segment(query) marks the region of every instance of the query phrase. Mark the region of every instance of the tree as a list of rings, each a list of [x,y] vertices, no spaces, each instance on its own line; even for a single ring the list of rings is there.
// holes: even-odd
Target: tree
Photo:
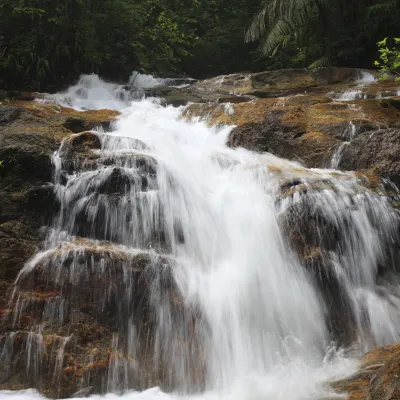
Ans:
[[[365,57],[365,53],[373,51],[370,46],[376,42],[376,33],[372,29],[383,30],[382,17],[387,17],[391,20],[392,27],[396,17],[389,12],[398,11],[400,3],[398,0],[266,0],[247,31],[246,41],[260,41],[261,52],[266,55],[273,55],[280,51],[294,47],[299,52],[303,52],[309,67],[315,67],[334,64],[342,65],[346,62],[349,66],[354,62],[358,62]],[[367,51],[364,50],[367,43]]]

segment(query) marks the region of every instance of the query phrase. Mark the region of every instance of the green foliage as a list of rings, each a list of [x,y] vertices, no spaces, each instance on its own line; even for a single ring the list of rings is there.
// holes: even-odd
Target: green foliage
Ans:
[[[126,79],[133,69],[158,72],[173,71],[183,58],[188,56],[196,41],[195,30],[189,17],[181,12],[182,3],[174,0],[44,0],[3,0],[0,4],[0,77],[4,79],[0,84],[40,90],[50,84],[57,84],[64,79],[68,80],[80,73],[95,72],[117,79],[121,78]]]
[[[379,38],[392,36],[397,31],[400,18],[400,0],[134,0],[0,0],[0,88],[18,89],[51,90],[70,82],[82,73],[97,73],[109,79],[125,81],[133,70],[159,74],[188,74],[196,78],[231,72],[294,67],[318,67],[332,65],[371,67],[377,58],[376,42]],[[389,62],[384,65],[395,72],[392,55],[387,54]],[[379,57],[379,69],[384,61]]]
[[[360,67],[365,66],[370,67],[374,59],[376,39],[398,29],[398,21],[400,17],[400,0],[264,0],[259,12],[254,18],[246,34],[247,42],[259,41],[260,51],[267,56],[274,55],[287,52],[288,46],[305,49],[304,63],[312,68],[330,65],[356,66]]]
[[[400,72],[399,74],[400,66],[400,38],[394,38],[394,46],[389,48],[388,45],[388,39],[387,37],[377,43],[379,54],[379,60],[376,60],[374,64],[380,71],[380,79],[387,79],[394,74],[399,75],[398,80],[400,80]]]

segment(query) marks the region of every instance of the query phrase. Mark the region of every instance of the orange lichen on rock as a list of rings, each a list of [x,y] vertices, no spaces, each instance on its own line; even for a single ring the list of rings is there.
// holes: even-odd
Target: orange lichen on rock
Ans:
[[[400,343],[380,348],[371,351],[364,356],[359,372],[352,376],[346,379],[332,383],[332,387],[339,393],[348,393],[348,400],[398,400],[400,395],[400,381],[399,377],[400,367]]]

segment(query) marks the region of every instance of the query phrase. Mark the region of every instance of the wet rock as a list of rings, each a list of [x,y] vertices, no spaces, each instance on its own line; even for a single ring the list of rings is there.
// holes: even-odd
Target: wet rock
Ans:
[[[290,69],[267,71],[251,74],[249,73],[220,76],[196,83],[196,87],[207,91],[213,91],[221,93],[233,93],[237,95],[251,95],[251,96],[271,98],[290,95],[303,92],[308,89],[324,85],[339,83],[347,83],[356,81],[362,76],[358,69],[340,68],[330,67],[332,68],[320,68],[315,70],[299,69]]]
[[[11,220],[0,224],[0,237],[2,238],[1,257],[0,266],[1,264],[0,275],[3,279],[6,279],[12,275],[13,280],[26,260],[30,257],[37,248],[35,245],[39,242],[39,238],[35,238],[35,231],[25,224],[16,220]],[[7,241],[8,245],[4,245]]]
[[[128,192],[134,183],[130,177],[126,175],[124,170],[117,168],[113,168],[112,173],[108,177],[101,185],[98,189],[98,193],[103,194],[122,194]]]
[[[324,68],[318,68],[313,71],[314,78],[319,85],[322,85],[338,83],[345,83],[357,81],[362,78],[362,72],[359,70],[351,68],[326,67]],[[375,71],[368,71],[373,75],[375,74]]]
[[[157,208],[156,161],[147,155],[144,142],[126,143],[131,152],[116,155],[102,154],[101,143],[108,138],[87,131],[99,126],[107,129],[118,113],[110,110],[79,112],[54,105],[13,100],[8,106],[0,106],[0,159],[5,161],[0,172],[0,315],[5,322],[1,325],[0,353],[6,348],[5,342],[12,338],[16,354],[0,366],[0,389],[36,387],[50,397],[68,397],[81,390],[86,394],[103,393],[113,389],[112,376],[121,388],[138,389],[157,386],[170,391],[178,386],[174,381],[180,360],[186,361],[181,370],[190,370],[187,381],[200,390],[204,387],[204,357],[198,345],[196,325],[203,322],[201,311],[185,304],[173,278],[174,261],[171,257],[155,254],[169,249],[162,223],[163,210]],[[328,92],[357,85],[357,70],[322,69],[312,72],[303,70],[269,71],[256,74],[237,74],[189,84],[187,88],[155,89],[155,94],[166,98],[166,102],[178,105],[191,101],[204,102],[186,107],[186,118],[200,115],[213,124],[237,124],[228,140],[232,147],[240,146],[262,152],[266,151],[316,167],[326,166],[336,148],[345,141],[350,121],[356,125],[358,138],[363,138],[383,127],[399,127],[397,100],[362,100],[348,103],[331,101]],[[327,306],[327,321],[334,338],[347,345],[357,336],[346,299],[342,295],[333,268],[331,254],[344,244],[343,231],[324,215],[310,208],[293,206],[288,208],[280,221],[300,262],[318,284]],[[28,258],[35,253],[41,242],[40,227],[45,224],[47,210],[58,208],[52,187],[46,184],[51,178],[50,156],[65,138],[64,173],[74,173],[74,180],[100,166],[103,172],[111,172],[101,185],[83,186],[88,198],[79,204],[74,198],[64,210],[67,233],[152,249],[148,251],[131,252],[122,246],[80,238],[54,249],[36,263],[14,286],[12,282]],[[346,158],[359,162],[371,172],[368,187],[380,190],[379,173],[389,177],[397,164],[389,148],[397,139],[394,134],[371,149],[361,140],[362,152]],[[298,178],[282,184],[282,201],[300,193],[306,196],[318,191],[335,191],[330,182],[322,181],[307,185]],[[395,366],[381,372],[370,396],[391,396]],[[40,362],[42,381],[26,371],[28,337]],[[157,328],[158,318],[167,318],[177,330],[167,336],[175,341],[168,342]],[[141,220],[141,207],[151,207],[156,223]],[[172,223],[176,241],[186,241],[182,227],[177,223]],[[359,374],[354,387],[369,379],[375,367]],[[378,152],[375,161],[383,165],[373,173],[373,163],[363,152]],[[387,273],[389,262],[385,257],[378,269],[377,280]],[[115,211],[114,225],[105,217],[111,206]],[[5,293],[16,288],[16,296],[10,304]],[[125,192],[133,188],[137,195],[127,202]],[[139,350],[133,353],[128,338],[134,338]],[[44,331],[33,333],[32,328],[40,325]],[[125,168],[136,177],[133,181],[126,175]],[[65,175],[60,184],[67,185],[70,178]],[[156,356],[167,355],[156,364]]]
[[[78,151],[83,148],[84,150],[89,149],[101,149],[101,142],[99,136],[91,132],[83,132],[78,134],[71,137],[70,140],[70,145],[75,149],[73,150]]]
[[[232,147],[243,147],[254,151],[263,152],[269,152],[280,157],[302,162],[309,167],[321,167],[325,165],[333,152],[338,141],[328,136],[321,132],[315,131],[307,132],[301,124],[285,120],[285,112],[280,110],[273,110],[268,112],[264,121],[256,123],[245,124],[232,130],[228,139],[227,144]]]
[[[64,126],[67,129],[73,132],[73,133],[77,133],[82,132],[86,130],[86,125],[85,120],[81,118],[71,117],[65,121]]]
[[[331,384],[335,391],[342,394],[348,393],[350,400],[395,400],[399,398],[400,392],[400,380],[399,376],[400,370],[400,344],[398,343],[393,345],[376,349],[368,353],[364,357],[363,362],[358,372],[349,378],[335,382]]]
[[[201,103],[205,101],[200,94],[195,92],[192,88],[176,88],[165,86],[161,86],[152,89],[149,93],[152,96],[156,97],[160,97],[164,99],[166,103],[175,106],[179,106],[186,105],[188,102]]]
[[[24,101],[32,101],[36,99],[40,99],[45,97],[43,93],[34,92],[14,91],[8,91],[6,95],[8,99]]]
[[[290,158],[293,154],[294,150],[291,145],[290,140],[297,136],[302,136],[305,132],[301,131],[296,131],[293,127],[282,122],[281,117],[284,112],[277,110],[275,111],[270,111],[263,122],[259,123],[250,123],[234,129],[229,136],[227,144],[231,147],[243,147],[250,150],[262,152],[270,152],[278,155],[287,154],[286,158]]]
[[[240,73],[225,75],[201,81],[195,82],[184,87],[160,86],[149,91],[151,95],[164,98],[168,104],[177,106],[184,105],[190,102],[198,103],[211,102],[219,103],[224,102],[240,103],[248,101],[252,98],[256,97],[261,98],[274,98],[302,93],[307,90],[321,86],[330,84],[355,82],[361,77],[361,73],[358,69],[340,68],[330,67],[332,68],[320,68],[315,70],[299,69],[289,69],[270,71],[265,71],[257,73]]]
[[[231,102],[236,103],[245,102],[251,99],[247,96],[224,93],[212,90],[207,90],[201,87],[196,87],[196,84],[185,88],[177,88],[165,86],[157,87],[149,91],[150,96],[159,97],[163,98],[166,104],[177,107],[186,105],[189,103],[199,103],[216,102],[214,103]]]
[[[348,170],[373,169],[375,173],[383,177],[391,180],[396,184],[400,184],[400,129],[382,129],[377,131],[366,132],[362,134],[353,141],[345,148],[341,161],[339,165],[341,169]]]
[[[14,107],[4,106],[0,108],[0,124],[8,123],[11,122],[17,118],[21,112],[21,109]]]
[[[53,184],[46,184],[38,187],[34,187],[24,192],[19,203],[19,207],[22,212],[26,212],[33,211],[43,216],[43,221],[50,223],[52,217],[56,215],[59,210],[60,205],[59,200],[56,195]]]
[[[86,131],[67,137],[64,141],[61,150],[61,156],[63,160],[63,167],[68,173],[72,173],[81,169],[91,169],[89,165],[93,164],[94,169],[96,167],[99,156],[93,152],[101,149],[101,141],[99,135]]]
[[[3,167],[1,173],[6,179],[11,180],[10,175],[18,175],[18,180],[24,177],[29,178],[38,179],[47,182],[51,181],[52,175],[51,150],[56,148],[57,144],[54,140],[45,138],[35,133],[27,133],[25,134],[0,134],[0,159],[3,160]]]
[[[155,363],[155,354],[164,354],[167,344],[157,340],[157,335],[162,334],[157,328],[159,313],[171,320],[171,328],[177,329],[174,336],[181,350],[195,341],[194,326],[201,318],[185,308],[180,292],[172,276],[173,258],[143,251],[137,252],[108,243],[91,241],[86,239],[77,239],[73,242],[67,242],[55,249],[22,274],[17,286],[18,302],[13,304],[15,308],[6,320],[18,321],[19,332],[0,336],[0,346],[7,362],[0,365],[0,386],[5,381],[14,385],[34,387],[53,397],[70,397],[73,393],[90,386],[93,393],[106,393],[114,383],[127,389],[140,389],[161,385],[165,390],[172,387],[169,372],[174,370],[175,365],[168,365],[169,359],[163,359],[161,363]],[[33,353],[36,358],[35,370],[27,371],[24,365]],[[44,331],[36,333],[31,330],[33,322],[42,324]],[[42,377],[36,381],[31,381],[34,376]],[[29,372],[29,383],[25,377]],[[196,377],[200,381],[198,369]],[[118,331],[119,335],[111,334]],[[198,365],[196,358],[193,363]]]

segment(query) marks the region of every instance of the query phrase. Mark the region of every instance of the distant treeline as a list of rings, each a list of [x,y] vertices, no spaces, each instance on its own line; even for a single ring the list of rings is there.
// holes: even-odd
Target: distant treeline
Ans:
[[[126,80],[133,70],[166,75],[186,75],[202,77],[231,72],[296,67],[335,65],[372,68],[377,55],[376,43],[386,37],[399,37],[400,0],[152,0],[0,0],[0,88],[45,90],[55,89],[77,77],[81,73],[96,73],[113,80]]]

